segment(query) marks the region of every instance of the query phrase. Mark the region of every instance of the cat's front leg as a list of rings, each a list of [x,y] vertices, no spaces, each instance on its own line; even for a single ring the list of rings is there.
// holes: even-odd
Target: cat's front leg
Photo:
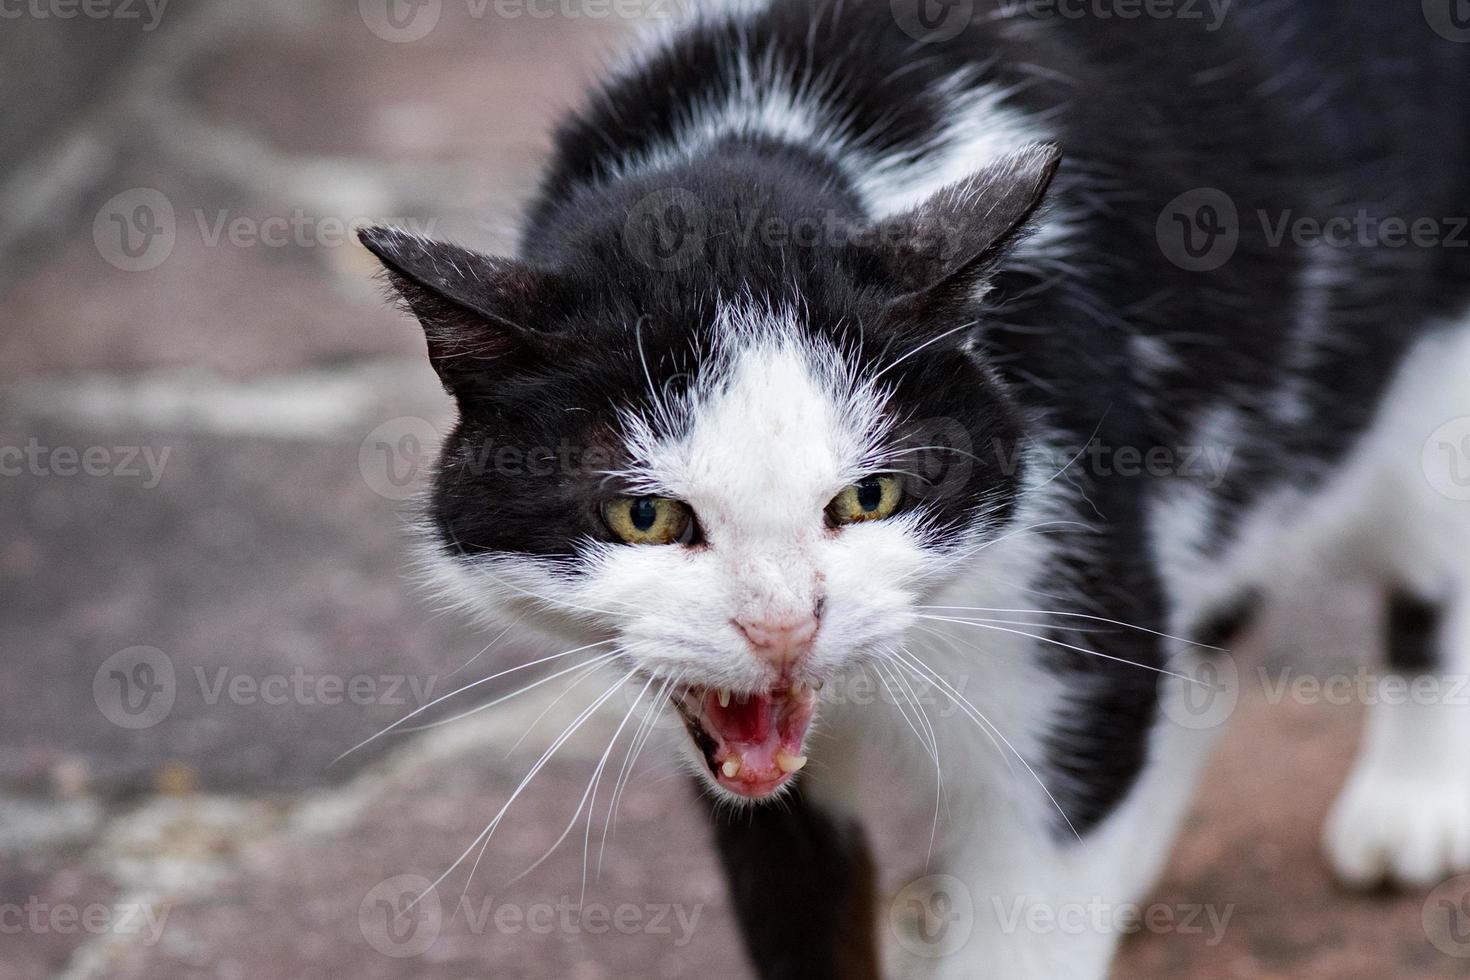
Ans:
[[[880,975],[875,928],[877,919],[873,863],[862,827],[855,821],[817,803],[797,789],[775,804],[734,808],[713,804],[715,838],[744,941],[757,976],[765,980],[876,980]]]
[[[927,874],[908,883],[897,894],[888,913],[895,941],[889,958],[891,975],[904,980],[1029,980],[1102,980],[1107,976],[1121,932],[1117,914],[1139,898],[1119,880],[1103,884],[1112,855],[1097,855],[1092,867],[1058,854],[1045,855],[1045,842],[1037,841],[1035,847],[1012,851],[1008,857],[995,851],[958,856],[941,872]]]

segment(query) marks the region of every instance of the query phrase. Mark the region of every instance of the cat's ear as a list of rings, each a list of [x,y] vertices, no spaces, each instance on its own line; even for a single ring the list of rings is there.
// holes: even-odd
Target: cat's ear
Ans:
[[[993,273],[1013,246],[1025,235],[1028,221],[1042,203],[1061,162],[1061,151],[1055,144],[1034,144],[1003,158],[964,179],[942,189],[912,210],[883,221],[873,230],[886,275],[907,291],[894,305],[905,312],[931,311],[969,301],[987,276]]]
[[[553,275],[516,260],[487,255],[452,244],[435,241],[395,229],[372,227],[359,230],[360,241],[383,262],[388,280],[407,310],[419,319],[425,331],[430,358],[446,388],[454,394],[497,373],[495,361],[511,362],[537,347],[536,325],[545,320],[549,299],[555,292]]]

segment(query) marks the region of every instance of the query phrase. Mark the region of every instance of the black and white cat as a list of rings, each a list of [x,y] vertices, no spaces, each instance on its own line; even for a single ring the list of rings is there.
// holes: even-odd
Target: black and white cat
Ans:
[[[905,762],[919,793],[941,772],[950,818],[932,863],[979,894],[1045,906],[1141,900],[1158,874],[1218,725],[1202,715],[1194,678],[1249,624],[1261,601],[1308,566],[1376,582],[1387,601],[1385,663],[1401,674],[1445,675],[1470,670],[1470,502],[1430,471],[1470,428],[1470,235],[1470,46],[1453,43],[1414,2],[1236,0],[1208,18],[1187,2],[1111,17],[1106,3],[771,0],[704,10],[618,69],[563,126],[516,258],[495,257],[381,228],[362,235],[425,330],[431,360],[460,408],[428,503],[439,577],[469,609],[567,642],[569,663],[607,666],[640,697],[683,716],[687,753],[715,806],[716,834],[753,962],[762,977],[872,976],[878,972],[872,860],[852,816],[874,753]],[[1470,707],[1411,703],[1375,707],[1361,760],[1327,824],[1326,853],[1345,880],[1423,885],[1470,867]],[[1009,930],[982,914],[963,949],[902,967],[906,975],[1070,979],[1105,976],[1118,938],[1113,933]],[[921,685],[962,708],[941,724],[905,696]],[[891,691],[889,704],[832,696],[863,673]]]

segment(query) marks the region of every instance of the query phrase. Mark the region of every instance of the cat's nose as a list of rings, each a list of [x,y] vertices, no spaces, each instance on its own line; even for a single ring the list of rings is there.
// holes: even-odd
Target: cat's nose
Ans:
[[[799,661],[810,649],[819,625],[817,615],[806,614],[783,618],[762,617],[758,618],[738,617],[732,622],[744,636],[757,656],[781,669]]]

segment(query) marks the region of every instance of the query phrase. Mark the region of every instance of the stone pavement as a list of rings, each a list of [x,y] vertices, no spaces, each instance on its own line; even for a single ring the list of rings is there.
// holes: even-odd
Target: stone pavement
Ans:
[[[13,100],[31,78],[92,72],[82,94],[49,88],[14,116],[34,137],[27,153],[6,142],[0,188],[0,446],[21,448],[23,464],[0,477],[0,978],[281,978],[747,976],[697,809],[654,743],[631,780],[604,853],[600,825],[575,832],[531,876],[513,881],[563,832],[620,714],[597,714],[519,798],[468,885],[463,867],[406,916],[389,915],[457,859],[578,705],[538,690],[497,710],[418,734],[381,739],[334,767],[338,753],[441,694],[514,661],[514,648],[475,656],[490,639],[441,614],[411,585],[409,503],[449,409],[423,363],[415,329],[386,308],[346,227],[356,219],[391,219],[486,248],[500,247],[533,181],[550,123],[629,25],[572,2],[536,18],[520,7],[434,0],[407,20],[388,20],[386,1],[259,0],[166,6],[158,23],[23,20],[27,73],[0,71]],[[1442,929],[1431,943],[1421,915],[1444,896],[1347,896],[1329,884],[1314,839],[1357,736],[1357,710],[1268,700],[1251,684],[1155,902],[1159,910],[1230,912],[1219,935],[1175,923],[1129,941],[1118,977],[1358,977],[1470,975]],[[875,807],[890,896],[918,871],[908,803],[883,799]],[[1362,618],[1351,597],[1327,595],[1309,612],[1316,668],[1340,671],[1321,651],[1352,649]],[[884,923],[890,947],[916,940]]]

